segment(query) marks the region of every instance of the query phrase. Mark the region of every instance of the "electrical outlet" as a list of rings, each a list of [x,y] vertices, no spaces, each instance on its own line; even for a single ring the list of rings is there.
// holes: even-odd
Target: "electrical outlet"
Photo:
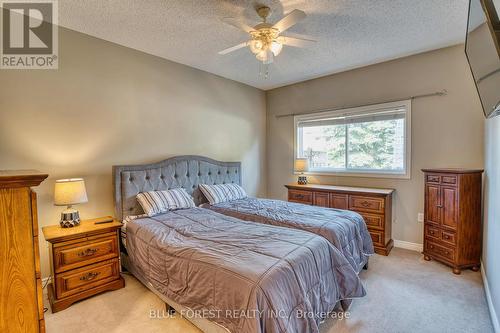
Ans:
[[[420,222],[424,222],[424,214],[422,213],[418,213],[417,217],[417,221]]]

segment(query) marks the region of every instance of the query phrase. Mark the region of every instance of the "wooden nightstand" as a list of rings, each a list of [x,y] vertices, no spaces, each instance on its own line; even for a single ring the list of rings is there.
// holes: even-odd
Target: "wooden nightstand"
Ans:
[[[109,223],[95,224],[95,223],[112,217],[105,217],[91,220],[83,220],[79,226],[72,228],[62,228],[58,225],[48,226],[42,228],[45,238],[50,244],[51,272],[53,281],[48,287],[48,293],[52,311],[54,313],[66,308],[75,302],[105,291],[120,289],[124,287],[124,280],[120,274],[119,251],[119,230],[122,224],[115,220]]]

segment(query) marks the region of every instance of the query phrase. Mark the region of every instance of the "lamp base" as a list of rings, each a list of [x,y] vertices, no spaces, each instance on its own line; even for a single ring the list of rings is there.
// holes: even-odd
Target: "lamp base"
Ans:
[[[71,208],[67,208],[69,209],[64,210],[61,214],[60,226],[63,228],[69,228],[74,227],[80,225],[80,219],[78,210]]]
[[[302,176],[304,175],[298,177],[298,184],[302,185],[306,185],[307,183],[307,176]]]

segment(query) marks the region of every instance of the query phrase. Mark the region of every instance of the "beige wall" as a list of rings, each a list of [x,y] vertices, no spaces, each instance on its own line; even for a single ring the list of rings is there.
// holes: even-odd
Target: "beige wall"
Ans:
[[[500,208],[499,204],[500,200],[500,116],[486,120],[485,141],[485,166],[484,191],[485,195],[484,202],[484,213],[483,262],[491,297],[492,307],[492,320],[497,330],[500,330],[498,314],[500,313],[500,267],[499,263],[500,243]]]
[[[260,90],[191,68],[65,29],[60,29],[60,55],[59,70],[0,70],[0,169],[36,168],[51,175],[38,189],[40,226],[58,223],[61,208],[53,206],[53,185],[55,179],[67,177],[85,177],[90,203],[78,206],[84,219],[113,213],[111,166],[117,164],[143,163],[157,161],[173,155],[198,154],[221,160],[243,162],[243,184],[251,195],[265,195],[265,94]],[[41,253],[42,275],[48,277],[47,243],[41,238]]]
[[[276,89],[267,92],[268,129],[267,129],[268,197],[286,199],[284,184],[296,181],[296,176],[292,175],[293,153],[293,117],[276,119],[275,115],[329,108],[382,102],[447,89],[448,95],[444,97],[435,97],[415,99],[412,104],[412,174],[410,180],[394,179],[342,177],[338,176],[309,177],[310,182],[343,185],[395,188],[395,213],[393,225],[393,239],[422,244],[423,224],[417,222],[417,213],[423,212],[423,175],[420,168],[445,167],[483,167],[483,136],[484,119],[463,50],[463,45],[448,48],[370,66]]]

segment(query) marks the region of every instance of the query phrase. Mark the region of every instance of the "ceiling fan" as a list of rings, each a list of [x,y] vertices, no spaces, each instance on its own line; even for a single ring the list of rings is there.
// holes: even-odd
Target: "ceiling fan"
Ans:
[[[271,64],[276,56],[278,56],[284,45],[296,47],[308,47],[317,41],[305,38],[291,37],[280,35],[285,31],[306,17],[305,12],[295,9],[286,16],[273,25],[267,22],[267,18],[272,10],[266,6],[256,8],[257,13],[263,20],[263,22],[252,27],[238,21],[233,18],[225,18],[222,20],[226,23],[241,29],[250,35],[250,40],[218,52],[221,56],[248,46],[257,59],[265,65]]]

